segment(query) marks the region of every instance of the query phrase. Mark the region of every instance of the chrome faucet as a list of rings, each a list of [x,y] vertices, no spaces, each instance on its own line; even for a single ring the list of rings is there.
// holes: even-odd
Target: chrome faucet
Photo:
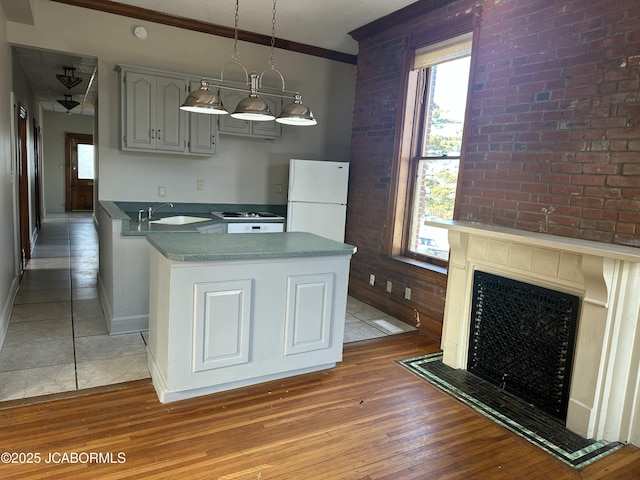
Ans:
[[[169,202],[167,202],[154,209],[152,205],[149,206],[147,210],[147,220],[151,220],[152,219],[152,215],[157,212],[161,209],[167,206],[168,206],[173,209],[173,204]]]

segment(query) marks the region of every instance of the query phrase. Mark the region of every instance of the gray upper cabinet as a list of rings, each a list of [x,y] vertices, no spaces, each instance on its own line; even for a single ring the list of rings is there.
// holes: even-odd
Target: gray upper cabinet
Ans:
[[[189,137],[188,148],[190,153],[213,155],[216,153],[218,127],[217,116],[219,115],[194,113],[189,113]],[[190,81],[190,91],[196,90],[200,88],[200,81]]]
[[[186,97],[184,95],[186,83],[184,79],[162,77],[158,76],[156,79],[156,149],[160,150],[177,151],[183,151],[185,143],[185,114],[179,109]]]
[[[200,85],[193,77],[138,67],[120,65],[116,68],[120,73],[121,133],[121,150],[207,156],[216,154],[217,134],[217,121],[212,115],[190,114],[179,109],[188,94],[187,85],[192,84]]]
[[[219,133],[250,136],[261,138],[279,138],[282,134],[282,125],[274,121],[263,122],[259,122],[243,120],[233,118],[229,115],[221,115],[219,121]],[[245,92],[221,89],[220,94],[221,98],[225,107],[229,112],[233,112],[239,102],[249,94]],[[280,114],[282,107],[282,103],[281,99],[276,97],[262,96],[270,109],[276,116]]]
[[[185,79],[168,77],[130,71],[124,71],[122,76],[124,96],[124,136],[122,144],[123,149],[148,150],[156,151],[183,152],[185,148],[185,114],[179,108],[184,100]]]

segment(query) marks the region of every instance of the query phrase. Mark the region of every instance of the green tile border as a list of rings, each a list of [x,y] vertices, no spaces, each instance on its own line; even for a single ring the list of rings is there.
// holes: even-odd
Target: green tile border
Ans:
[[[436,362],[442,363],[442,352],[429,354],[398,361],[397,362],[420,377],[483,415],[513,432],[550,454],[578,470],[621,448],[624,445],[618,442],[592,441],[585,447],[574,451],[570,451],[551,438],[549,432],[539,431],[534,431],[518,423],[517,419],[511,418],[495,408],[491,407],[474,397],[473,392],[463,390],[451,384],[445,375],[429,370],[429,364]],[[567,434],[574,434],[566,430]]]

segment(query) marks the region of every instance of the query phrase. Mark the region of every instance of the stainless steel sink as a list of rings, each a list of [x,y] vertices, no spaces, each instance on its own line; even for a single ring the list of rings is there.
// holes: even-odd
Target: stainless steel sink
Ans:
[[[212,218],[187,216],[181,215],[166,217],[156,220],[151,220],[150,223],[168,225],[183,225],[207,221],[211,221]]]

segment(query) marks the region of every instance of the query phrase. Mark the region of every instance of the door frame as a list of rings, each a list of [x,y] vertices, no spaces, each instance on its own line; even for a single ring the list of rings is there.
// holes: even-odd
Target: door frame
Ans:
[[[77,156],[77,144],[89,144],[93,145],[93,135],[80,133],[66,132],[65,135],[65,212],[69,212],[72,211],[72,182],[73,178],[72,159],[72,152],[75,150]],[[95,191],[94,193],[92,203],[95,201]],[[94,189],[95,187],[95,178],[94,180]]]
[[[17,136],[16,153],[18,181],[19,215],[19,233],[20,239],[19,248],[21,259],[21,271],[25,270],[27,262],[31,257],[29,197],[28,155],[27,147],[28,127],[27,117],[28,113],[25,107],[20,103],[18,103],[17,110]]]
[[[42,201],[41,170],[42,163],[41,146],[41,130],[37,123],[35,118],[33,118],[33,146],[34,168],[34,199],[35,207],[34,211],[35,215],[35,225],[39,232],[42,225],[43,206]]]
[[[11,140],[10,144],[11,152],[11,178],[12,198],[13,220],[13,235],[14,269],[16,278],[20,278],[23,272],[22,257],[20,239],[20,208],[19,185],[18,137],[18,102],[13,91],[10,91],[10,98],[12,108],[10,118],[10,130]]]

